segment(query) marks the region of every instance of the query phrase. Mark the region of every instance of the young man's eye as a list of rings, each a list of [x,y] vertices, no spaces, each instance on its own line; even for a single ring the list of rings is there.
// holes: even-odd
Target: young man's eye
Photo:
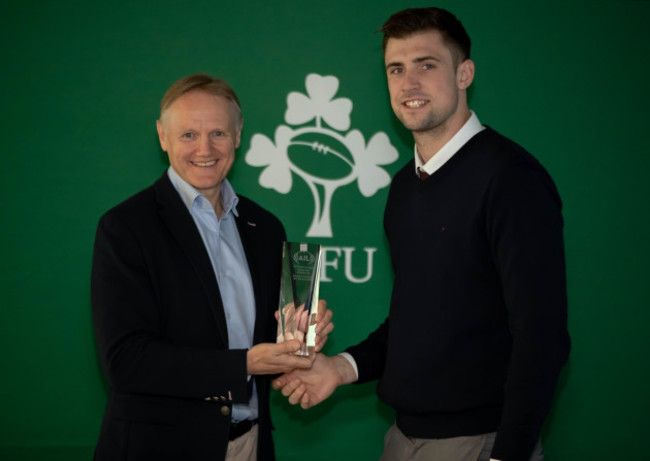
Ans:
[[[399,74],[403,72],[403,69],[401,68],[393,68],[389,70],[389,73],[394,75]]]

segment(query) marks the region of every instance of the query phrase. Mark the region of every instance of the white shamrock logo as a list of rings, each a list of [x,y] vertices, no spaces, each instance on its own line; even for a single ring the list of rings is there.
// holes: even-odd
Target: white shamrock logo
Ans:
[[[314,196],[314,217],[307,233],[307,237],[333,237],[330,216],[332,197],[336,189],[357,180],[359,190],[364,197],[369,197],[390,183],[390,175],[380,166],[392,163],[398,158],[398,152],[384,132],[376,132],[367,143],[360,131],[354,130],[340,134],[350,128],[350,115],[353,106],[351,100],[344,98],[333,99],[340,83],[336,77],[309,74],[306,79],[307,95],[292,91],[287,98],[286,123],[294,126],[307,124],[315,119],[315,124],[294,128],[282,124],[275,130],[274,142],[263,134],[254,134],[244,160],[250,165],[264,168],[258,180],[262,186],[286,195],[291,190],[293,183],[292,172],[302,178]]]

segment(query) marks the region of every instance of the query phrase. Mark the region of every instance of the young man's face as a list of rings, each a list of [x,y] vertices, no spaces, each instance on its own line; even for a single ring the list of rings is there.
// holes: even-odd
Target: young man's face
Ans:
[[[391,105],[396,115],[406,128],[416,133],[429,132],[443,132],[454,129],[460,122],[459,129],[466,120],[468,112],[464,91],[471,83],[474,73],[473,63],[468,59],[457,66],[450,48],[445,44],[440,33],[436,29],[417,33],[405,38],[390,38],[387,43],[384,54]]]

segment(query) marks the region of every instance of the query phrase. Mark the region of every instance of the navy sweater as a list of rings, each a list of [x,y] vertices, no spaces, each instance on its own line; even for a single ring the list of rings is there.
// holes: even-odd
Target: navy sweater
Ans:
[[[398,427],[410,437],[439,438],[473,435],[498,431],[492,457],[505,461],[528,460],[550,407],[559,372],[569,356],[570,342],[566,326],[567,306],[561,208],[561,202],[553,181],[541,165],[527,151],[488,127],[474,137],[426,181],[419,181],[411,161],[393,178],[385,211],[384,227],[389,242],[395,277],[388,320],[362,343],[348,350],[357,362],[361,382],[379,378],[378,395],[396,410]]]

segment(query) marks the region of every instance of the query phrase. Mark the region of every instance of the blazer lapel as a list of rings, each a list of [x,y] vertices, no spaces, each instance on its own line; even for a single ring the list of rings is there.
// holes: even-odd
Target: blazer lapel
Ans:
[[[159,205],[159,212],[162,219],[167,226],[179,245],[184,251],[192,265],[200,282],[208,297],[211,309],[215,318],[218,330],[223,342],[227,348],[228,342],[227,325],[218,285],[213,268],[199,232],[189,212],[171,183],[166,173],[154,184]]]
[[[237,208],[239,216],[236,221],[240,237],[245,253],[253,285],[255,301],[256,316],[254,336],[256,339],[260,337],[261,332],[265,331],[265,321],[266,317],[263,311],[265,308],[265,300],[264,275],[261,271],[258,262],[261,258],[266,256],[266,249],[260,247],[260,233],[264,230],[259,228],[255,217],[248,214],[246,208],[241,206],[241,201]]]

